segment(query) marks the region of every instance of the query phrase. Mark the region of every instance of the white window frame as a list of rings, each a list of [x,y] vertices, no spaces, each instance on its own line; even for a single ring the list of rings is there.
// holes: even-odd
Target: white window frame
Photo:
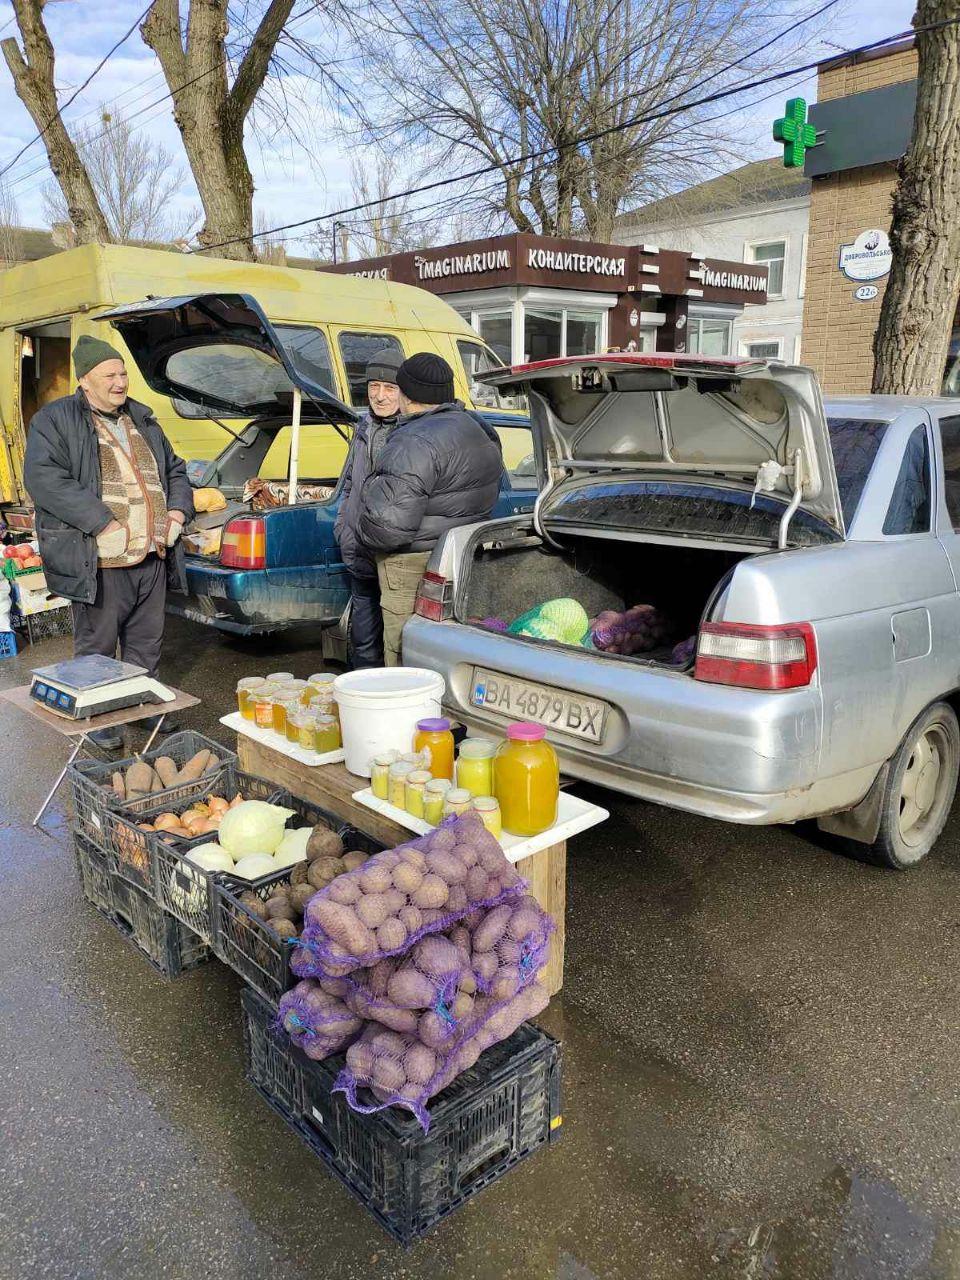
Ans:
[[[805,293],[805,279],[807,263],[808,241],[808,232],[803,232],[801,239],[800,272],[799,276],[798,293],[798,298],[803,298]]]
[[[691,327],[695,324],[699,326],[703,321],[727,324],[728,328],[727,357],[732,354],[735,338],[733,327],[734,322],[740,312],[722,313],[710,313],[703,311],[695,311],[690,307],[686,329],[686,352],[693,352],[690,343],[690,337]]]
[[[749,348],[753,345],[774,343],[778,346],[776,356],[755,357],[759,359],[783,359],[784,345],[784,338],[779,336],[744,338],[739,340],[739,356],[750,358]]]
[[[767,294],[767,301],[780,300],[786,297],[787,274],[790,251],[790,237],[786,233],[780,236],[767,237],[745,242],[744,249],[744,263],[752,265],[769,265],[764,261],[757,261],[754,256],[755,248],[782,243],[784,248],[783,257],[782,287],[780,292]]]

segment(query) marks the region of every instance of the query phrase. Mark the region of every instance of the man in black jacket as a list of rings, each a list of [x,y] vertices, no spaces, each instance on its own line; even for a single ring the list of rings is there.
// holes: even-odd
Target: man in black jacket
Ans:
[[[335,531],[343,561],[349,572],[351,600],[349,642],[351,662],[355,668],[375,668],[384,665],[383,632],[380,593],[375,556],[357,540],[357,517],[363,484],[379,459],[383,447],[399,417],[399,389],[396,382],[397,372],[403,360],[402,352],[394,348],[385,348],[374,355],[368,363],[365,372],[369,410],[357,424],[345,467]]]
[[[184,462],[175,453],[149,408],[127,397],[128,378],[121,354],[102,340],[83,335],[72,352],[79,390],[40,409],[29,426],[24,467],[25,484],[36,509],[36,524],[47,583],[52,591],[73,601],[74,654],[115,656],[119,642],[121,659],[144,667],[156,677],[162,644],[166,589],[186,590],[183,552],[178,540],[184,525],[195,514]],[[102,746],[120,746],[119,732],[109,729],[96,736]]]
[[[358,543],[376,554],[384,628],[384,647],[387,666],[401,662],[401,634],[404,623],[412,615],[419,583],[434,546],[447,531],[488,518],[497,500],[503,474],[502,450],[498,436],[491,426],[454,399],[453,369],[441,356],[421,352],[403,361],[397,373],[402,413],[361,492],[357,513]]]

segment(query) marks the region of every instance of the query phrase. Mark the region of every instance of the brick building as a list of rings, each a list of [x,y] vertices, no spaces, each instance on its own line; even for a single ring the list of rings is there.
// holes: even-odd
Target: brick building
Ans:
[[[917,73],[916,53],[911,40],[880,52],[838,57],[819,66],[818,101],[809,116],[823,139],[818,146],[807,152],[805,173],[812,178],[802,336],[803,362],[815,368],[826,391],[840,393],[869,392],[873,367],[873,338],[888,277],[889,258],[884,256],[885,238],[890,226],[892,197],[897,178],[896,165],[910,138]],[[857,251],[875,231],[882,232],[879,245],[860,255]]]

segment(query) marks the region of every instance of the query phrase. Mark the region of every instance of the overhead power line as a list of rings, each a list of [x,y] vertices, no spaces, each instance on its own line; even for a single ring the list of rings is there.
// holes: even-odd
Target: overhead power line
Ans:
[[[564,143],[554,144],[485,165],[458,175],[405,189],[343,208],[253,233],[253,238],[273,235],[351,214],[394,200],[438,190],[500,171],[506,166],[513,167],[549,157],[590,143],[639,125],[686,113],[697,107],[710,104],[750,90],[793,79],[802,74],[815,70],[823,59],[817,60],[722,89],[676,106],[643,113],[631,119],[581,136]],[[960,16],[929,24],[851,49],[850,56],[858,55],[897,43],[909,36],[960,24]],[[235,237],[187,252],[207,252],[245,241],[248,237]]]
[[[151,6],[152,0],[149,2],[137,19],[119,40],[111,48],[101,60],[87,78],[61,107],[59,107],[37,134],[27,142],[15,156],[0,171],[0,178],[4,177],[13,166],[36,142],[41,140],[51,126],[86,88],[99,73],[113,55],[130,37],[144,19]]]

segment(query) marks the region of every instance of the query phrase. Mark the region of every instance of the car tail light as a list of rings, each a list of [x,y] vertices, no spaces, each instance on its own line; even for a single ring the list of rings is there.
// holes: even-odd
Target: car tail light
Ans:
[[[415,611],[417,615],[436,622],[448,620],[453,616],[453,584],[440,574],[428,571],[422,577],[415,605]]]
[[[221,542],[220,562],[223,566],[241,569],[262,569],[266,566],[265,543],[265,522],[262,518],[246,517],[239,517],[228,522],[224,529]]]
[[[816,639],[810,623],[796,623],[774,626],[762,626],[733,623],[705,623],[700,628],[694,678],[703,681],[760,690],[783,690],[809,685],[817,666]]]

